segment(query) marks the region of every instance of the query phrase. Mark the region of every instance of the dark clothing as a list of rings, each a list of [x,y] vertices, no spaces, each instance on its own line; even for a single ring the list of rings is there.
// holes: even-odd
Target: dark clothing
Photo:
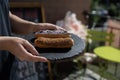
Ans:
[[[42,63],[24,62],[26,61],[22,62],[15,58],[13,62],[10,74],[10,78],[7,80],[47,80],[47,77],[46,76],[48,75],[45,70],[47,70],[47,66],[43,66],[45,65]],[[9,1],[7,0],[0,0],[0,36],[11,36],[10,20],[9,19],[9,6],[8,8],[9,3],[8,5]],[[8,58],[8,55],[11,54],[6,51],[0,51],[0,67],[0,73],[4,73],[5,72],[1,72],[1,71],[5,71],[3,70],[4,68],[3,66],[4,64]],[[12,64],[8,63],[11,61],[11,58],[9,62],[8,60],[6,67],[8,64],[8,66]],[[0,80],[4,80],[6,79],[1,79],[0,77]]]
[[[8,4],[9,6],[8,1],[9,0],[0,0],[0,36],[10,36],[11,34],[10,22],[9,17],[9,9]],[[8,54],[10,53],[6,51],[0,51],[0,78],[4,80],[9,80],[10,74],[11,69],[13,60],[14,60],[14,56],[12,54]]]
[[[9,11],[8,4],[9,6],[8,1],[9,0],[0,0],[0,36],[6,36],[10,35],[11,31],[10,29],[9,18]]]
[[[9,36],[11,32],[10,28],[9,19],[9,8],[7,7],[8,5],[8,0],[0,0],[0,36]],[[6,51],[0,51],[0,71],[1,73],[2,66],[5,61],[6,61],[8,54],[8,52]],[[2,54],[3,53],[5,54]],[[2,56],[4,57],[1,57]]]

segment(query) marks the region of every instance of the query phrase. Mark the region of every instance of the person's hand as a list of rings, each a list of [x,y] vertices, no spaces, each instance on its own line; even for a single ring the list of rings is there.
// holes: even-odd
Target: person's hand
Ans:
[[[28,61],[39,62],[37,61],[43,62],[47,62],[48,60],[44,57],[39,56],[39,54],[33,46],[26,40],[21,38],[15,37],[0,37],[0,49],[9,51],[10,52],[14,55],[19,59],[22,61]]]
[[[56,25],[49,23],[35,23],[34,25],[33,32],[36,32],[40,30],[54,30],[59,29],[66,30]]]

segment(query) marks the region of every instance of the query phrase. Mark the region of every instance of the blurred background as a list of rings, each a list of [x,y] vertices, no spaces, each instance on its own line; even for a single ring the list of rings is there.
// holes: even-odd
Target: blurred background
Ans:
[[[99,41],[96,43],[93,42],[95,41],[91,39],[90,40],[91,36],[88,41],[88,35],[91,34],[87,31],[89,30],[93,30],[98,31],[104,33],[104,32],[108,32],[108,28],[112,31],[109,31],[111,33],[115,33],[115,37],[112,37],[113,41],[110,46],[112,46],[118,49],[118,53],[120,54],[120,0],[10,0],[10,8],[11,12],[15,14],[24,19],[36,22],[43,22],[52,23],[60,26],[77,35],[81,38],[86,42],[86,47],[82,55],[81,55],[76,58],[65,61],[51,62],[52,63],[46,65],[45,69],[49,70],[43,74],[47,74],[50,78],[45,80],[120,80],[120,64],[118,60],[118,62],[112,61],[107,60],[97,56],[94,52],[94,48],[101,46],[106,46],[106,41]],[[21,36],[28,39],[32,36],[28,35],[28,37],[24,36]],[[97,32],[93,34],[101,34]],[[36,63],[37,66],[40,63]],[[39,68],[40,66],[36,67]],[[30,7],[33,6],[33,8]],[[102,38],[104,37],[99,37]]]

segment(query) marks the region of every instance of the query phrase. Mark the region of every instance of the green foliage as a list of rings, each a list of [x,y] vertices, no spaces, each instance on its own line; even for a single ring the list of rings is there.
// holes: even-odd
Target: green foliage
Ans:
[[[111,17],[119,18],[120,20],[120,10],[119,10],[117,5],[111,2],[110,5],[100,3],[101,0],[91,0],[91,11],[96,10],[97,11],[101,9],[103,9],[111,11],[114,15],[114,16]]]

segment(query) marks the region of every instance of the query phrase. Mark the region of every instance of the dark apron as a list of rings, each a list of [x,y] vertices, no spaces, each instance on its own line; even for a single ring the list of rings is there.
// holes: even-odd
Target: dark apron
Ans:
[[[9,14],[8,0],[0,0],[0,36],[10,36],[11,30],[10,29]],[[5,80],[9,80],[10,74],[10,72],[14,58],[15,57],[11,54],[8,53],[10,52],[4,51],[0,51],[0,79]]]

